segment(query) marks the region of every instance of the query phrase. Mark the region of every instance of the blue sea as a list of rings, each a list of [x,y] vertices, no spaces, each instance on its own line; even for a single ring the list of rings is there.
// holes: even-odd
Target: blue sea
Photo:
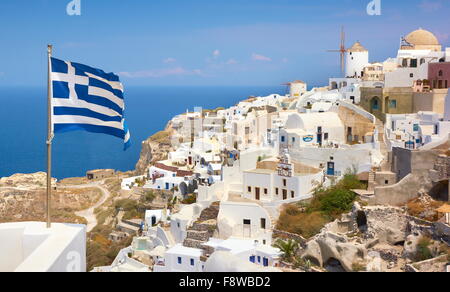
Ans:
[[[208,109],[220,107],[229,107],[250,96],[265,96],[273,93],[286,94],[286,88],[281,86],[264,87],[252,86],[245,87],[128,87],[125,92],[126,104],[126,117],[132,136],[132,146],[127,151],[123,151],[123,141],[106,135],[83,132],[73,132],[56,135],[53,144],[53,176],[59,179],[84,176],[87,170],[111,168],[122,171],[133,170],[139,158],[141,143],[156,132],[162,130],[170,119],[176,115],[198,106]],[[47,100],[46,88],[9,87],[0,89],[0,177],[9,176],[16,173],[32,173],[46,170]]]

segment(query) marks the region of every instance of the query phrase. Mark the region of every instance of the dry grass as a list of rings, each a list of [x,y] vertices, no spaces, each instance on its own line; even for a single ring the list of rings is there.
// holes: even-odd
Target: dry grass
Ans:
[[[296,205],[286,205],[283,210],[281,214],[277,223],[276,229],[286,231],[292,233],[299,234],[306,238],[310,238],[319,233],[322,228],[329,222],[330,222],[330,218],[324,215],[320,212],[305,213]]]
[[[441,202],[432,200],[426,203],[425,203],[419,199],[415,199],[407,203],[407,211],[409,215],[423,219],[428,221],[435,222],[439,220],[439,215],[435,210],[443,205],[445,203]]]
[[[150,141],[162,144],[167,144],[171,142],[170,137],[171,139],[171,131],[167,130],[162,131],[158,132],[149,138]]]

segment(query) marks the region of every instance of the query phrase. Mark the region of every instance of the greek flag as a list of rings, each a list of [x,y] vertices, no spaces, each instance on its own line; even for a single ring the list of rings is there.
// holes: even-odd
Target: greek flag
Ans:
[[[126,150],[130,145],[130,134],[125,122],[124,115],[125,108],[123,91],[123,87],[118,76],[112,73],[105,73],[104,71],[80,64],[51,58],[52,112],[52,124],[54,133],[59,133],[80,130],[96,133],[101,133],[111,135],[124,140]]]

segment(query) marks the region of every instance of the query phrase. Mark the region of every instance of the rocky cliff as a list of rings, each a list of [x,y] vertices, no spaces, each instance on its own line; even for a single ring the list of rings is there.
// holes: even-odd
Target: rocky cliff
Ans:
[[[168,153],[173,150],[170,141],[171,136],[174,131],[172,128],[170,121],[165,129],[155,134],[146,140],[142,142],[142,147],[140,156],[139,160],[136,165],[135,169],[137,174],[144,174],[148,166],[158,161],[167,159]]]

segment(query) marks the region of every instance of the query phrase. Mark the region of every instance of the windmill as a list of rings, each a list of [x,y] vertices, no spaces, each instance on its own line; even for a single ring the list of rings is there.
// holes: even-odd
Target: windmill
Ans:
[[[328,52],[339,52],[340,54],[341,71],[343,76],[345,75],[345,62],[344,64],[345,58],[345,54],[347,51],[347,49],[345,47],[345,35],[344,28],[342,25],[341,32],[341,42],[339,50],[328,50]]]

